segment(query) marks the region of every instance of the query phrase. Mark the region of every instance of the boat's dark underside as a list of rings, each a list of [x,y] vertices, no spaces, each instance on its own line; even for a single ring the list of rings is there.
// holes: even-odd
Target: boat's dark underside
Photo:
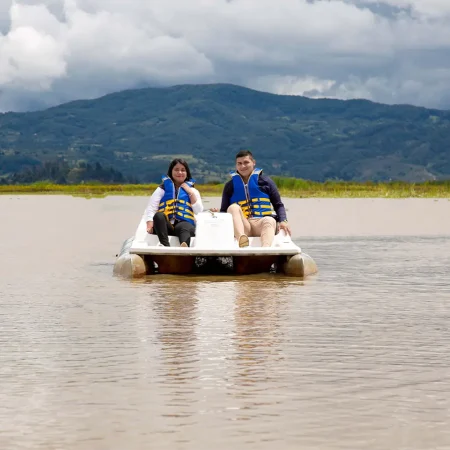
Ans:
[[[207,275],[212,274],[251,274],[269,272],[276,272],[278,267],[282,267],[286,260],[286,256],[275,255],[257,256],[230,256],[226,257],[222,256],[179,256],[173,257],[165,255],[164,256],[154,255],[142,255],[147,269],[147,274],[159,273],[162,274],[185,274],[190,273]]]

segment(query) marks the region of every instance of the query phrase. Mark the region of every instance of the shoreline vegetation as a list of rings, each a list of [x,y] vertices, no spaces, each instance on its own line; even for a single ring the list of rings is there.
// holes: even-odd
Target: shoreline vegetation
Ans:
[[[388,182],[363,182],[335,181],[317,182],[300,179],[273,176],[282,197],[295,198],[450,198],[450,180],[416,183],[396,181]],[[87,182],[83,184],[69,184],[63,185],[42,181],[24,185],[0,185],[0,195],[16,194],[21,195],[64,195],[79,196],[88,198],[118,195],[124,196],[149,196],[159,184],[155,183],[145,184],[104,184],[97,182]],[[196,184],[203,197],[218,197],[222,195],[223,183],[210,184]]]

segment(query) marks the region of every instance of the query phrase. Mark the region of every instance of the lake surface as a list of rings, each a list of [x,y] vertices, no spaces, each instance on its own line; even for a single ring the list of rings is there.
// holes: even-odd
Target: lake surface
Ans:
[[[295,241],[318,263],[319,274],[303,281],[272,274],[247,277],[194,277],[156,276],[133,282],[112,278],[114,260],[124,240],[133,235],[148,200],[141,197],[112,197],[90,200],[65,196],[0,196],[0,449],[120,450],[161,449],[353,449],[378,450],[450,449],[450,200],[325,199],[286,200]],[[205,199],[206,206],[217,206],[219,199]]]

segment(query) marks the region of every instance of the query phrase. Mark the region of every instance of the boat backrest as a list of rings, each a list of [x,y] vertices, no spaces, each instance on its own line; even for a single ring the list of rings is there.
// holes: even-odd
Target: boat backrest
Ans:
[[[213,249],[217,250],[222,249],[232,249],[235,247],[233,221],[231,214],[225,213],[213,213],[209,212],[202,212],[196,216],[196,233],[195,246],[196,248]]]

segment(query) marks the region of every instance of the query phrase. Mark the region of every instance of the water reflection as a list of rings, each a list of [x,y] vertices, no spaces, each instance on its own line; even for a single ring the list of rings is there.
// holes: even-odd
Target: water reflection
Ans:
[[[226,414],[233,420],[247,419],[250,412],[256,414],[260,408],[271,405],[275,400],[261,402],[261,393],[268,389],[280,389],[280,368],[283,364],[283,324],[288,313],[289,296],[287,296],[286,284],[291,282],[274,277],[268,281],[266,277],[220,278],[212,280],[208,278],[168,277],[152,284],[151,296],[152,308],[155,315],[155,335],[160,346],[160,365],[157,377],[161,391],[165,392],[169,417],[184,418],[207,414]],[[178,421],[176,425],[186,425],[186,421]]]
[[[160,346],[160,364],[156,375],[159,387],[166,400],[166,410],[161,416],[177,418],[188,418],[196,411],[195,405],[197,401],[195,391],[191,388],[196,385],[196,381],[199,375],[199,360],[197,346],[198,300],[198,283],[191,282],[187,279],[167,276],[152,285],[150,300],[155,318],[155,338]],[[176,426],[184,425],[185,421],[177,422]]]
[[[178,281],[175,277],[166,284],[160,284],[152,293],[152,303],[154,312],[158,320],[159,327],[155,334],[161,345],[161,355],[166,364],[167,375],[172,382],[183,384],[192,378],[192,366],[196,361],[195,357],[197,336],[196,327],[198,312],[198,283]]]
[[[269,282],[262,280],[236,283],[235,288],[234,315],[235,326],[233,340],[235,348],[236,380],[243,386],[248,386],[263,381],[267,381],[277,373],[270,371],[270,366],[278,364],[283,357],[281,349],[281,337],[282,333],[280,319],[286,312],[286,303],[282,298],[280,294],[283,284],[275,281]]]

